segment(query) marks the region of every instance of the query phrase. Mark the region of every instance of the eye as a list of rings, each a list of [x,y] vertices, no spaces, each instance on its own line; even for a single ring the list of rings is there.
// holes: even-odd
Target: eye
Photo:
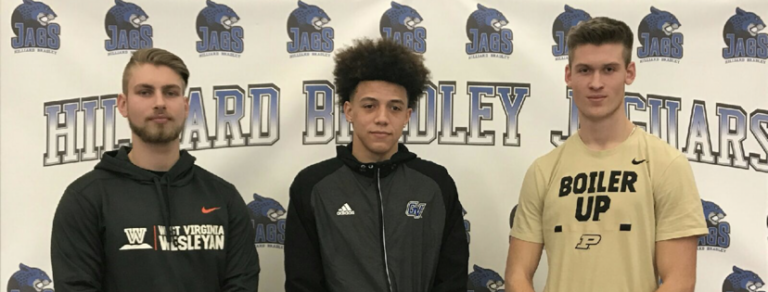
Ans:
[[[361,107],[368,109],[374,108],[373,107],[373,105],[371,104],[365,104]]]
[[[396,106],[392,106],[392,110],[397,111],[401,111],[402,109],[402,107],[400,106],[394,105]]]

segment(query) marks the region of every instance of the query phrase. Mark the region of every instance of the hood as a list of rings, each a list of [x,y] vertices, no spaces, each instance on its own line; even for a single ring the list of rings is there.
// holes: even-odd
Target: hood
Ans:
[[[118,176],[125,177],[135,181],[140,184],[153,185],[158,199],[158,206],[168,234],[172,234],[171,226],[172,210],[169,198],[172,194],[173,189],[190,183],[194,177],[194,166],[195,158],[186,151],[181,149],[179,159],[168,172],[161,176],[137,166],[129,161],[128,154],[133,148],[124,146],[117,150],[106,152],[102,155],[102,159],[95,167],[95,169],[102,170],[116,174]],[[174,236],[173,239],[178,238]]]
[[[354,171],[369,177],[374,177],[379,169],[381,177],[385,177],[395,170],[400,165],[416,158],[417,158],[417,155],[409,151],[407,147],[402,143],[398,143],[398,150],[390,159],[378,162],[370,163],[362,163],[353,156],[352,151],[353,143],[350,143],[346,146],[337,146],[337,158],[343,161],[343,163],[349,167]]]

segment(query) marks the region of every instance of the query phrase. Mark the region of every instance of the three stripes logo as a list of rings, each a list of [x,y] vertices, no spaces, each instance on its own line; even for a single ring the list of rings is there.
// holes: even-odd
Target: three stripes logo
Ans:
[[[355,213],[347,203],[345,203],[337,212],[336,214],[340,216],[347,215],[354,215]]]

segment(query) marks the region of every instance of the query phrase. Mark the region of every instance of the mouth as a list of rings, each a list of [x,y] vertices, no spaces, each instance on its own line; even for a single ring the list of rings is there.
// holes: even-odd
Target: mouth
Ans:
[[[49,22],[55,19],[55,16],[52,14],[48,14],[40,13],[38,16],[38,21],[41,25],[45,26],[48,25]]]
[[[407,17],[404,22],[404,24],[409,30],[413,30],[421,21],[421,19],[419,18],[413,18]]]
[[[324,18],[314,17],[312,20],[312,24],[315,29],[320,30],[324,27],[323,26],[329,22],[329,20],[328,18]]]
[[[491,25],[494,29],[496,31],[500,31],[507,23],[508,22],[504,20],[500,21],[494,19],[493,21],[492,19]]]
[[[605,95],[589,95],[591,96],[587,96],[587,99],[591,101],[601,101],[607,98],[607,96]]]
[[[665,23],[662,28],[665,34],[669,36],[670,35],[676,30],[680,27],[679,26],[678,24],[673,24]]]
[[[226,29],[231,29],[232,26],[240,20],[236,17],[231,17],[223,16],[220,22]]]
[[[171,120],[171,118],[167,116],[161,115],[157,115],[159,116],[154,116],[149,118],[150,121],[160,124],[164,124]]]
[[[391,135],[392,134],[388,132],[378,131],[372,131],[368,133],[370,134],[370,135],[377,138],[385,138]]]
[[[761,24],[761,25],[750,24],[747,29],[752,36],[757,36],[757,34],[765,28],[765,26]]]
[[[134,14],[130,16],[130,23],[136,28],[138,28],[141,24],[142,23],[147,20],[147,16],[138,16]]]

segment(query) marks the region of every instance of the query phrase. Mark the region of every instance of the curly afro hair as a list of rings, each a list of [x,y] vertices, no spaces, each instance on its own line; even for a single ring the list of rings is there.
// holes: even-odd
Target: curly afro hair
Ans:
[[[350,101],[359,83],[363,81],[384,81],[399,85],[406,89],[409,108],[414,108],[427,83],[430,72],[425,66],[423,56],[415,53],[406,47],[389,39],[381,38],[374,40],[363,38],[352,41],[354,45],[339,51],[335,57],[336,66],[333,73],[337,93],[341,98],[341,104]]]

